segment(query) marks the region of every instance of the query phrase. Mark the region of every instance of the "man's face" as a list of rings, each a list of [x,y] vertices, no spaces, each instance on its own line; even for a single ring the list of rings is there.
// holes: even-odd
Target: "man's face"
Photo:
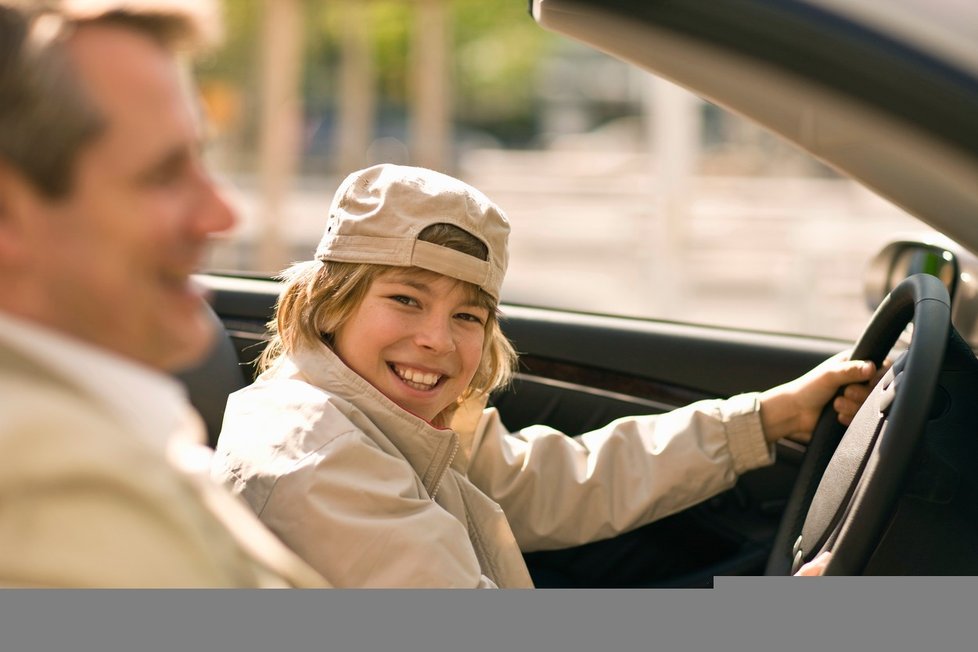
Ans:
[[[175,369],[193,363],[207,350],[212,338],[199,293],[190,284],[189,276],[198,266],[209,235],[229,228],[234,223],[232,214],[203,169],[199,155],[198,128],[173,57],[149,38],[121,26],[82,26],[70,39],[69,50],[80,81],[106,120],[106,129],[78,154],[72,190],[66,199],[40,202],[34,261],[46,296],[43,321],[63,331],[159,369]]]

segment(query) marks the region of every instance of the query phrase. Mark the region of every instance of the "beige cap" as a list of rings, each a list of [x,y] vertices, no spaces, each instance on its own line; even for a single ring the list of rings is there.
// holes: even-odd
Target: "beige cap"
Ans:
[[[316,259],[322,260],[418,267],[475,284],[498,300],[508,260],[507,244],[509,224],[505,214],[481,192],[460,180],[429,169],[389,164],[381,164],[352,173],[340,185],[333,198],[324,235],[316,251]],[[488,261],[417,239],[418,234],[427,227],[439,223],[455,225],[482,241],[488,249]]]

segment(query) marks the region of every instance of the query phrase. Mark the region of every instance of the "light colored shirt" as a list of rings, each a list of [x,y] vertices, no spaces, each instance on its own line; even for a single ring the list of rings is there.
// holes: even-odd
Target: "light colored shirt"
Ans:
[[[204,445],[204,426],[180,383],[164,373],[44,327],[0,313],[0,465],[0,586],[114,587],[321,587],[329,584],[278,541],[244,505],[207,477],[212,451]]]
[[[37,324],[14,317],[0,311],[0,340],[73,384],[106,406],[122,420],[131,431],[158,450],[166,451],[176,437],[184,437],[204,444],[203,430],[192,423],[200,419],[189,402],[184,387],[174,378],[140,363]]]

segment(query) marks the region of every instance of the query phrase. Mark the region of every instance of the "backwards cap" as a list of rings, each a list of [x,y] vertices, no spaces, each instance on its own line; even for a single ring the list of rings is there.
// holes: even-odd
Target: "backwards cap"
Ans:
[[[352,173],[340,185],[333,198],[324,235],[316,251],[317,260],[418,267],[477,285],[498,301],[500,289],[508,262],[507,243],[509,224],[505,214],[481,192],[460,180],[429,169],[389,164],[381,164]],[[417,239],[420,232],[428,226],[441,223],[455,225],[483,242],[488,250],[488,261],[452,249]]]

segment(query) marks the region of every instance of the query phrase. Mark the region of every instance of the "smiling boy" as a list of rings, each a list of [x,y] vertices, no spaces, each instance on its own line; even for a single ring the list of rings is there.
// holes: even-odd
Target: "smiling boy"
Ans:
[[[508,219],[483,193],[459,180],[424,168],[384,164],[351,173],[336,191],[316,258],[286,269],[271,345],[262,356],[262,374],[254,384],[230,396],[212,474],[238,492],[274,532],[311,565],[342,587],[532,587],[522,552],[566,547],[613,536],[689,507],[732,486],[740,474],[773,462],[772,443],[785,435],[808,435],[824,405],[841,385],[869,380],[874,365],[835,357],[795,381],[765,392],[701,402],[664,414],[627,417],[574,439],[543,425],[508,433],[494,408],[482,409],[489,392],[506,384],[515,367],[515,352],[501,330],[497,310],[507,262]],[[868,391],[858,384],[835,406],[849,419]]]

